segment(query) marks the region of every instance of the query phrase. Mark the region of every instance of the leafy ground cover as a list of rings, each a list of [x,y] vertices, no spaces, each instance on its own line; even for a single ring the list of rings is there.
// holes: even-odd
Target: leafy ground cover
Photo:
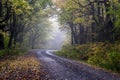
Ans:
[[[0,59],[0,80],[42,80],[43,77],[45,80],[47,80],[47,78],[45,78],[45,74],[46,75],[48,74],[42,70],[42,66],[40,62],[36,56],[36,55],[32,53],[28,53],[30,54],[26,54],[21,56],[8,56]]]
[[[77,60],[79,60],[87,63],[92,65],[101,67],[115,72],[120,73],[120,44],[116,42],[117,43],[106,43],[101,42],[97,43],[87,44],[80,45],[76,45],[72,46],[72,45],[67,46],[63,46],[62,50],[55,53],[57,54],[57,55],[72,59]]]

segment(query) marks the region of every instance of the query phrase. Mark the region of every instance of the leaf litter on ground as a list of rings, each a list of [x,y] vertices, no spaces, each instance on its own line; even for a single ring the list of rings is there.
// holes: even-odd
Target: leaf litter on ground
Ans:
[[[48,73],[42,70],[42,65],[34,53],[28,53],[30,54],[26,54],[21,56],[16,57],[18,56],[11,56],[11,57],[15,57],[11,59],[9,56],[9,58],[0,60],[0,80],[44,80],[42,79],[46,80],[50,80],[49,75]],[[48,75],[47,76],[47,77],[44,76]]]

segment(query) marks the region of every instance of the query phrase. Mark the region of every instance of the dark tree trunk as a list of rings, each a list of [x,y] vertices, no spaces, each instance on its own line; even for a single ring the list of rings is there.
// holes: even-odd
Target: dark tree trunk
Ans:
[[[111,18],[112,15],[111,14],[107,14],[106,17],[106,21],[105,30],[104,35],[105,33],[104,38],[105,36],[105,41],[109,41],[112,42],[113,40],[113,30],[114,24]],[[106,8],[106,13],[110,11],[109,10],[110,4],[108,4],[107,2],[104,4]]]
[[[4,49],[4,38],[3,34],[0,34],[0,49]],[[1,18],[3,14],[2,11],[2,5],[1,0],[0,1],[0,18]],[[4,28],[4,24],[3,26],[0,22],[0,30],[2,30],[3,32]]]
[[[32,49],[36,48],[35,47],[35,39],[33,37],[32,42]]]
[[[72,40],[72,43],[73,45],[79,43],[77,41],[77,37],[74,30],[74,26],[72,22],[69,22],[69,23],[71,30],[72,39],[71,37]]]
[[[2,5],[1,0],[0,1],[0,17],[2,17]]]
[[[75,44],[79,44],[79,38],[77,37],[79,37],[77,29],[78,26],[73,26],[74,33],[75,39]]]
[[[4,37],[1,33],[0,36],[0,49],[4,49]]]
[[[13,21],[12,25],[10,21],[11,26],[9,27],[11,27],[10,32],[10,37],[8,45],[8,48],[11,48],[12,45],[15,32],[16,22],[16,16],[14,12],[13,15]]]
[[[80,23],[79,26],[79,44],[84,44],[86,40],[84,33],[84,28]]]

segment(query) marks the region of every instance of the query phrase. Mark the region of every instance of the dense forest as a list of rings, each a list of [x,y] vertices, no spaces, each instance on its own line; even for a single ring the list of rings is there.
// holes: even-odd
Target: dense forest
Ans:
[[[60,17],[61,22],[66,25],[69,25],[62,28],[65,28],[70,29],[71,33],[71,42],[73,45],[76,44],[84,44],[90,42],[107,42],[105,41],[112,42],[119,41],[119,22],[120,24],[119,19],[120,14],[119,9],[120,5],[119,0],[65,0],[67,1],[61,0],[57,0],[59,1],[56,1],[57,6],[59,6],[61,10]]]
[[[41,45],[45,43],[46,41],[47,34],[50,29],[49,24],[50,23],[47,18],[48,18],[48,11],[50,10],[45,9],[47,4],[51,5],[51,1],[49,0],[0,0],[0,49],[2,49],[16,47],[16,46],[18,47],[22,46],[21,47],[25,46],[23,47],[35,48],[35,45],[36,44],[38,44],[36,47],[39,47],[39,44],[40,42]],[[41,38],[39,42],[37,42],[37,41],[40,37]]]
[[[53,29],[54,28],[50,26],[51,24],[49,20],[51,16],[57,15],[58,21],[61,25],[60,26],[60,30],[66,32],[67,32],[67,37],[61,50],[56,53],[58,55],[77,60],[81,60],[89,64],[90,64],[118,72],[120,72],[120,0],[0,0],[0,55],[3,55],[3,50],[7,50],[6,49],[10,50],[21,49],[26,49],[45,48],[49,45],[47,45],[48,41],[52,41],[50,33]],[[57,42],[53,41],[55,42],[53,46],[57,45]],[[59,35],[55,37],[58,39]]]

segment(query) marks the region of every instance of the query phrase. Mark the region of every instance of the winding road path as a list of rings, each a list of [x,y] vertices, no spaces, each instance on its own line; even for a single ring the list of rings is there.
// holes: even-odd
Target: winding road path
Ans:
[[[45,70],[49,72],[49,73],[52,78],[52,79],[49,80],[120,80],[120,76],[109,72],[105,71],[104,70],[92,67],[78,61],[71,60],[60,57],[53,54],[52,53],[50,50],[37,50],[36,53],[38,56],[38,57],[42,63],[44,67]]]

